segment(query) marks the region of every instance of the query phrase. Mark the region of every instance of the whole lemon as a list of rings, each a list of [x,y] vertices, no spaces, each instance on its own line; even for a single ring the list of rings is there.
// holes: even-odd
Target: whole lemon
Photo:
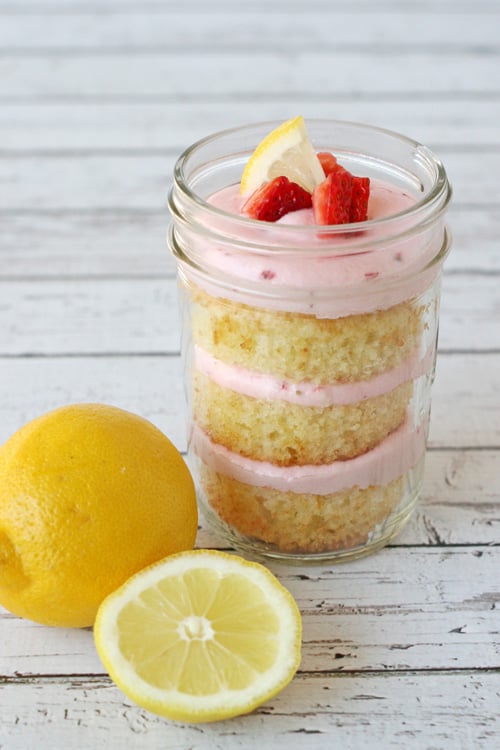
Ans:
[[[92,625],[98,607],[104,598],[127,580],[132,574],[172,553],[194,548],[198,518],[193,481],[183,458],[167,437],[147,420],[113,406],[85,403],[61,407],[31,421],[14,434],[0,449],[0,604],[15,614],[48,625],[75,627]]]

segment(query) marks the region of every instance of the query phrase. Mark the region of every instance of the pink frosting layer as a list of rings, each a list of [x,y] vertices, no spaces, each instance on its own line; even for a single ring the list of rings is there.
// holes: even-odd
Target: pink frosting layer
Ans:
[[[313,227],[308,232],[296,231],[299,224],[304,230],[314,223],[312,209],[306,209],[288,214],[275,223],[244,220],[237,228],[239,244],[222,238],[228,227],[226,218],[214,215],[210,218],[211,237],[190,237],[190,245],[201,266],[210,268],[210,276],[200,273],[194,266],[185,267],[185,273],[210,294],[250,305],[262,306],[271,309],[313,314],[318,317],[333,318],[385,309],[421,293],[430,286],[437,272],[432,266],[423,271],[443,245],[443,227],[439,224],[426,226],[421,234],[412,233],[413,220],[403,214],[415,204],[416,199],[395,186],[372,178],[368,219],[381,219],[400,214],[395,237],[387,239],[388,228],[383,224],[359,224],[361,241],[366,243],[360,250],[348,245],[345,236],[320,237]],[[243,199],[238,185],[232,185],[212,195],[208,202],[228,213],[239,215]]]
[[[190,443],[196,454],[210,467],[217,472],[231,477],[243,483],[259,487],[269,487],[280,491],[307,494],[324,495],[356,487],[363,489],[372,486],[384,485],[398,478],[415,466],[424,453],[426,440],[426,430],[424,425],[414,428],[409,415],[405,422],[372,450],[353,459],[317,466],[302,466],[282,467],[266,462],[252,460],[233,453],[223,446],[212,442],[206,433],[196,425],[193,426]]]
[[[401,365],[364,381],[326,385],[320,385],[309,382],[296,383],[286,378],[276,378],[269,374],[252,371],[236,365],[230,365],[214,357],[200,347],[195,346],[195,367],[222,387],[258,399],[276,399],[310,407],[323,407],[352,404],[387,393],[403,383],[427,373],[433,365],[434,349],[430,348],[421,359],[417,352],[408,360]]]

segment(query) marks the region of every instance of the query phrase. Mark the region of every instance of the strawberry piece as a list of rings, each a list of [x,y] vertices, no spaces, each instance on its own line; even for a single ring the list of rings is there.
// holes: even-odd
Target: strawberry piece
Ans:
[[[353,188],[353,177],[349,172],[341,168],[342,169],[330,173],[322,183],[316,187],[313,193],[312,200],[315,222],[322,225],[342,224],[350,222],[350,213]]]
[[[298,210],[312,207],[312,198],[310,193],[296,183],[292,182],[285,176],[281,176],[263,185],[251,194],[241,209],[243,214],[262,221],[274,222],[286,214]]]
[[[326,177],[333,172],[340,171],[345,171],[344,167],[339,164],[336,158],[332,153],[328,152],[319,152],[317,155]]]
[[[370,189],[370,179],[366,177],[361,177],[353,176],[353,183],[349,222],[358,222],[365,221],[367,217],[367,213]]]
[[[369,178],[352,176],[353,183],[352,188],[352,196],[348,222],[358,222],[366,220],[367,216],[368,202],[369,198],[370,182]],[[341,172],[348,172],[338,162],[335,156],[329,152],[319,152],[318,157],[327,177],[331,174]],[[347,223],[345,222],[336,222],[339,223]]]

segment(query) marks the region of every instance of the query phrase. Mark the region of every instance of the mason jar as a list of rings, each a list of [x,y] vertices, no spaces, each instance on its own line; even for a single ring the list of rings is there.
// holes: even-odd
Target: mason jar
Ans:
[[[372,211],[365,222],[330,226],[303,223],[298,215],[272,224],[245,217],[239,211],[238,185],[244,166],[257,145],[278,123],[262,123],[220,132],[195,143],[177,159],[169,202],[172,218],[168,242],[177,264],[182,320],[182,350],[188,418],[188,456],[203,514],[222,538],[244,554],[293,561],[345,561],[385,546],[406,523],[421,492],[436,354],[441,270],[450,244],[444,216],[452,193],[443,165],[427,147],[396,133],[355,123],[311,119],[306,126],[316,151],[331,151],[351,173],[369,177],[377,199],[386,209]]]

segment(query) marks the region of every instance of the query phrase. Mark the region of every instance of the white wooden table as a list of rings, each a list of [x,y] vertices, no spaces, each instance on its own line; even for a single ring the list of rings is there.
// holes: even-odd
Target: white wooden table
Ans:
[[[215,130],[256,120],[302,115],[358,120],[398,130],[427,144],[442,156],[454,186],[454,201],[449,218],[455,240],[444,278],[439,356],[424,496],[411,522],[393,544],[374,556],[343,566],[271,567],[299,601],[304,623],[303,661],[298,675],[284,692],[250,716],[214,725],[190,726],[165,721],[136,707],[111,683],[95,654],[91,631],[44,628],[0,610],[0,749],[19,750],[171,748],[205,750],[241,748],[413,748],[433,750],[500,748],[500,673],[500,178],[500,0],[352,0],[256,0],[241,4],[233,0],[0,0],[0,443],[31,417],[61,404],[85,400],[113,403],[147,416],[185,450],[174,265],[165,248],[166,198],[173,162],[185,145]],[[219,541],[202,525],[196,545],[219,546]]]

